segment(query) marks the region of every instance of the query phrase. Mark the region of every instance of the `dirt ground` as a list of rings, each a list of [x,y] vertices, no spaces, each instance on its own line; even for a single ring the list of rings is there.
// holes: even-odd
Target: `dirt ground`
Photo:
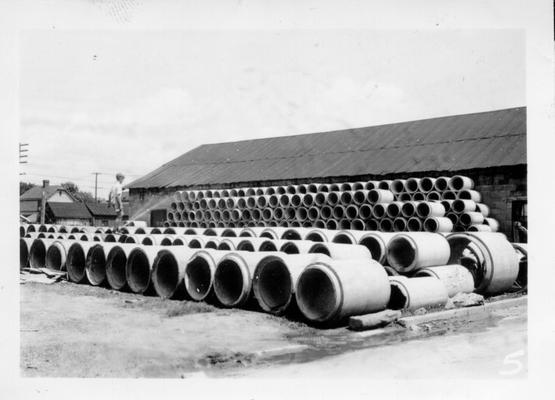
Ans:
[[[62,281],[54,284],[28,283],[21,285],[21,374],[25,377],[163,377],[185,378],[196,376],[293,376],[303,373],[318,375],[317,371],[325,371],[333,376],[350,375],[354,370],[367,376],[387,376],[404,371],[408,374],[415,365],[407,364],[407,354],[414,354],[408,359],[416,363],[422,354],[431,354],[436,363],[427,364],[430,370],[445,371],[446,364],[452,364],[454,371],[490,360],[497,360],[490,366],[494,375],[499,371],[499,364],[506,355],[526,347],[526,306],[502,310],[476,321],[462,320],[427,324],[417,329],[393,327],[371,332],[353,332],[343,328],[320,330],[301,323],[255,311],[222,309],[203,303],[164,300]],[[405,367],[400,370],[396,364],[402,362]]]

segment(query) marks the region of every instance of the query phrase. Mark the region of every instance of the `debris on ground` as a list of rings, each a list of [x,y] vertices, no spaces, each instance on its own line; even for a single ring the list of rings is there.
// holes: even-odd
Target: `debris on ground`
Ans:
[[[383,327],[391,323],[396,321],[402,315],[401,311],[397,310],[390,310],[388,309],[380,312],[363,315],[358,316],[350,317],[349,322],[349,328],[353,330],[365,330]]]
[[[447,309],[476,306],[484,304],[484,298],[482,295],[475,293],[457,293],[456,295],[449,299],[445,307]]]
[[[60,281],[64,280],[66,276],[66,271],[60,271],[54,270],[47,268],[38,268],[28,267],[20,270],[20,284],[23,284],[31,282],[50,284]]]

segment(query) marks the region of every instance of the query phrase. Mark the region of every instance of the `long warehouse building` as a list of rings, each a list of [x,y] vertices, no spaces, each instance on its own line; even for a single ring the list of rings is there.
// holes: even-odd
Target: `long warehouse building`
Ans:
[[[281,185],[317,182],[328,183],[350,181],[377,180],[413,177],[467,175],[475,181],[477,190],[482,194],[484,203],[490,207],[492,216],[500,222],[500,230],[512,238],[515,220],[527,225],[526,107],[515,108],[327,132],[201,145],[129,184],[130,218],[145,220],[152,226],[161,226],[165,218],[170,195],[177,190]]]

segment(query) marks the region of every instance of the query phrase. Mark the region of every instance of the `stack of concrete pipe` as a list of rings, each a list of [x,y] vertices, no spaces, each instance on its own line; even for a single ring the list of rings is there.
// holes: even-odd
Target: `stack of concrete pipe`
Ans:
[[[364,232],[353,230],[336,231],[323,229],[272,227],[222,228],[166,228],[160,231],[146,227],[128,227],[125,234],[106,233],[106,228],[71,229],[59,226],[22,225],[23,236],[20,241],[20,267],[49,268],[67,271],[69,281],[146,294],[156,294],[163,298],[190,299],[197,301],[213,301],[224,307],[240,307],[255,304],[262,310],[279,315],[298,312],[315,324],[341,323],[347,316],[379,311],[388,308],[414,310],[421,307],[443,307],[450,296],[463,292],[476,292],[487,296],[526,287],[526,245],[510,244],[503,234],[488,232],[464,232],[447,234],[424,232],[387,233],[378,231]]]
[[[420,231],[436,232],[469,231],[497,231],[499,227],[497,221],[489,216],[489,208],[481,202],[481,194],[474,190],[474,183],[469,177],[458,176],[431,178],[431,177],[359,182],[301,184],[297,185],[225,189],[177,191],[173,197],[167,212],[166,226],[177,227],[311,227],[331,229],[376,230],[387,232]]]

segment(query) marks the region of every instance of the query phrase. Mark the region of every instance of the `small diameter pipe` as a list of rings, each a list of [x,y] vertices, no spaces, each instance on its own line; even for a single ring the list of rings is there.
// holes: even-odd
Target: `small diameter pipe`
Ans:
[[[436,178],[434,185],[434,189],[437,191],[441,192],[445,191],[449,189],[449,178],[443,176],[441,177]]]
[[[418,190],[424,193],[430,192],[431,191],[435,189],[435,186],[436,178],[429,177],[425,177],[421,179],[420,178]]]
[[[396,200],[399,201],[404,202],[411,201],[413,196],[412,195],[412,194],[405,192],[403,192],[396,195]]]
[[[351,227],[352,230],[363,231],[366,229],[366,224],[362,219],[356,218],[357,219],[353,219],[350,221]]]
[[[380,189],[373,189],[368,192],[368,202],[372,204],[381,203],[388,203],[394,201],[394,194],[392,191]]]
[[[470,190],[474,188],[474,182],[471,178],[464,176],[460,175],[456,175],[449,179],[448,184],[449,189],[456,191],[466,190]]]
[[[459,221],[462,225],[467,226],[481,224],[485,222],[483,214],[482,214],[478,212],[465,212],[460,215]]]
[[[406,181],[405,179],[395,179],[392,183],[390,189],[394,194],[397,194],[402,192],[405,191],[405,187]]]
[[[152,281],[156,294],[163,299],[183,299],[186,293],[184,280],[186,267],[190,257],[195,253],[191,249],[184,247],[171,247],[173,248],[160,249],[155,257],[152,268]]]
[[[379,221],[379,230],[383,232],[393,232],[393,220],[389,218],[384,218]]]
[[[406,192],[410,193],[414,193],[415,192],[420,191],[420,185],[421,179],[419,178],[414,178],[414,177],[406,180],[404,187]]]
[[[364,183],[364,189],[370,191],[368,190],[376,189],[378,188],[379,182],[380,181],[368,181]]]
[[[416,192],[411,194],[411,201],[422,202],[427,200],[427,195],[421,192]]]
[[[407,221],[406,219],[402,217],[398,217],[393,220],[393,228],[394,232],[400,232],[407,231],[408,227],[407,226]]]
[[[454,225],[450,218],[444,217],[429,217],[423,222],[423,227],[426,232],[452,232]]]
[[[308,210],[308,215],[307,213],[308,219],[308,220],[313,221],[314,221],[320,218],[320,209],[316,207],[310,207]]]
[[[345,209],[345,217],[352,220],[358,218],[359,216],[359,210],[358,206],[354,205],[348,205]]]
[[[391,180],[380,180],[378,184],[378,189],[387,190],[389,191],[391,187],[391,185],[393,181]]]
[[[475,212],[477,208],[477,203],[472,200],[466,200],[459,199],[452,201],[451,207],[452,211],[456,213],[461,214],[465,212]]]
[[[359,237],[357,241],[359,245],[365,246],[369,251],[373,259],[377,261],[382,265],[387,264],[387,248],[390,241],[396,235],[395,233],[377,232],[366,232]]]
[[[332,207],[336,206],[339,202],[339,198],[340,192],[334,191],[333,192],[329,192],[326,197],[326,204]]]
[[[304,237],[304,240],[312,241],[317,242],[328,242],[330,237],[330,232],[326,230],[322,229],[310,229],[306,234]]]
[[[74,242],[69,248],[67,252],[66,265],[69,281],[76,283],[86,283],[88,280],[86,274],[86,266],[89,250],[97,244],[93,242]]]
[[[470,293],[474,291],[475,287],[474,279],[472,274],[468,269],[461,265],[455,264],[450,265],[429,267],[419,270],[413,277],[419,277],[430,276],[439,279],[444,285],[447,290],[448,296],[452,297],[459,293]]]
[[[389,276],[391,287],[391,294],[388,306],[389,309],[398,310],[404,309],[409,310],[416,310],[423,307],[433,307],[444,306],[448,300],[448,292],[441,280],[434,277],[429,277],[409,278],[402,276]]]
[[[343,322],[347,317],[375,312],[385,309],[391,293],[388,277],[383,267],[375,261],[361,260],[334,260],[325,262],[318,262],[308,265],[301,273],[297,281],[295,296],[298,307],[302,314],[310,321],[317,323],[334,324]]]
[[[368,204],[362,204],[359,208],[359,216],[364,220],[370,219],[372,216],[372,206]]]
[[[420,218],[439,217],[443,217],[445,214],[445,209],[441,203],[437,202],[429,202],[421,202],[417,205],[416,209],[416,213]]]
[[[482,201],[482,197],[480,193],[474,190],[460,190],[457,195],[458,199],[467,200],[472,200],[478,203]]]
[[[337,230],[338,228],[338,222],[333,219],[328,219],[325,224],[326,229],[331,230]]]
[[[329,261],[329,258],[324,255],[316,254],[290,255],[283,255],[278,253],[270,255],[261,259],[258,263],[255,269],[253,279],[253,289],[254,295],[262,309],[267,312],[277,315],[283,315],[289,310],[296,309],[297,307],[294,296],[296,284],[299,276],[306,266],[313,263]]]
[[[151,276],[154,261],[159,251],[165,248],[164,246],[153,246],[149,247],[137,247],[132,250],[127,258],[126,271],[126,280],[128,286],[132,292],[140,294],[154,294],[155,292]]]
[[[394,219],[401,215],[401,210],[404,204],[403,202],[398,201],[394,201],[392,202],[387,204],[386,211],[387,216],[392,219]]]
[[[433,201],[440,201],[442,200],[442,196],[439,192],[433,191],[431,192],[426,193],[426,201],[432,202]]]
[[[416,213],[416,209],[419,203],[415,201],[408,201],[402,203],[401,211],[401,215],[407,219],[413,217]]]
[[[430,266],[443,265],[447,264],[450,254],[449,244],[444,236],[436,233],[422,232],[411,232],[409,233],[401,233],[392,238],[388,245],[388,249],[387,256],[388,264],[401,273],[404,273]]]
[[[373,217],[377,219],[381,219],[385,217],[387,208],[387,203],[377,203],[373,205],[373,211],[372,209]]]

